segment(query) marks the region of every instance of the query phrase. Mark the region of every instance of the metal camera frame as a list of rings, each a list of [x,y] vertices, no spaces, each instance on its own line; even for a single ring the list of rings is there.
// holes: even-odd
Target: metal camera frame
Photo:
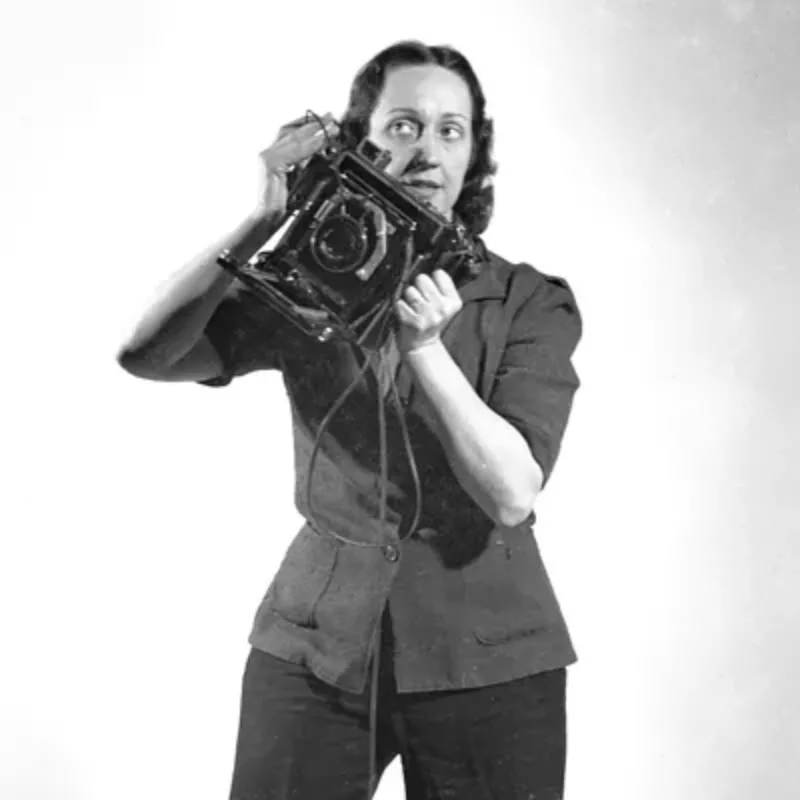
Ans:
[[[384,171],[392,156],[365,138],[355,149],[334,144],[312,157],[298,175],[289,197],[286,212],[275,230],[284,232],[273,249],[261,252],[245,264],[236,261],[228,251],[220,255],[218,263],[249,287],[261,300],[321,343],[336,338],[363,344],[408,285],[421,273],[444,268],[453,278],[477,258],[475,246],[461,222],[451,222]],[[325,234],[335,222],[355,230],[361,256],[343,269],[326,249]],[[372,344],[381,345],[387,331]]]

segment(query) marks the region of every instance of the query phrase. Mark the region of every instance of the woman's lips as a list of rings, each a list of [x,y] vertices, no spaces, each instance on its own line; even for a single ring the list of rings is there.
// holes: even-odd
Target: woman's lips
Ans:
[[[415,194],[425,197],[429,197],[439,191],[441,187],[437,184],[430,182],[421,181],[419,182],[410,181],[405,183],[406,187]]]

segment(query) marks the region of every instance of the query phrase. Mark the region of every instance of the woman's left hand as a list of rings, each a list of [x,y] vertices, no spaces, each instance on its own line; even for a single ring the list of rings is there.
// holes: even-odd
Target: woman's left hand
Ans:
[[[463,303],[456,287],[449,274],[438,268],[429,275],[421,273],[405,291],[394,307],[397,321],[397,342],[399,350],[404,355],[440,341],[441,332],[462,307]]]

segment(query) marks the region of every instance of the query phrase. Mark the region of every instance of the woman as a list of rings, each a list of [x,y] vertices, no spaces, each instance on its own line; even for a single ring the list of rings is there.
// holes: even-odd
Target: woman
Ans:
[[[381,521],[381,458],[375,394],[386,391],[387,374],[368,372],[324,432],[313,472],[313,524],[302,525],[256,614],[245,676],[231,799],[369,797],[371,744],[377,777],[399,753],[409,798],[561,798],[565,763],[565,668],[577,658],[533,535],[534,501],[552,473],[578,381],[570,359],[582,332],[579,312],[568,284],[524,264],[513,265],[487,250],[479,240],[480,271],[457,286],[442,269],[418,277],[393,307],[395,325],[382,360],[396,384],[403,407],[387,412],[389,464],[384,525]],[[220,386],[257,369],[281,369],[290,400],[294,427],[297,509],[308,519],[305,491],[311,451],[323,418],[364,362],[354,346],[338,341],[319,343],[265,307],[215,264],[225,248],[246,260],[260,248],[286,208],[287,172],[325,145],[325,131],[358,141],[365,135],[393,155],[387,171],[449,218],[458,217],[477,238],[489,223],[493,204],[491,147],[493,132],[482,89],[468,61],[454,49],[403,41],[377,54],[356,76],[341,126],[328,114],[321,122],[291,123],[262,155],[264,191],[250,219],[179,272],[120,354],[120,364],[136,376]],[[416,499],[398,414],[403,414],[423,484],[419,524],[412,528]],[[374,731],[370,723],[371,700],[378,705]]]

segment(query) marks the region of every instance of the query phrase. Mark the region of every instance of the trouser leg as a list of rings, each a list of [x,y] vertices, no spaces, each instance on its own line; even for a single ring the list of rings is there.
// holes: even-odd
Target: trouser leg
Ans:
[[[254,648],[248,658],[243,681],[240,719],[230,800],[367,800],[369,759],[369,687],[360,695],[343,692],[315,678],[305,667],[285,662]],[[397,752],[388,724],[381,720],[378,731],[378,775],[382,772]]]
[[[473,689],[401,696],[397,713],[401,732],[404,775],[408,800],[561,800],[563,796],[566,755],[566,669],[560,669],[497,685]]]

